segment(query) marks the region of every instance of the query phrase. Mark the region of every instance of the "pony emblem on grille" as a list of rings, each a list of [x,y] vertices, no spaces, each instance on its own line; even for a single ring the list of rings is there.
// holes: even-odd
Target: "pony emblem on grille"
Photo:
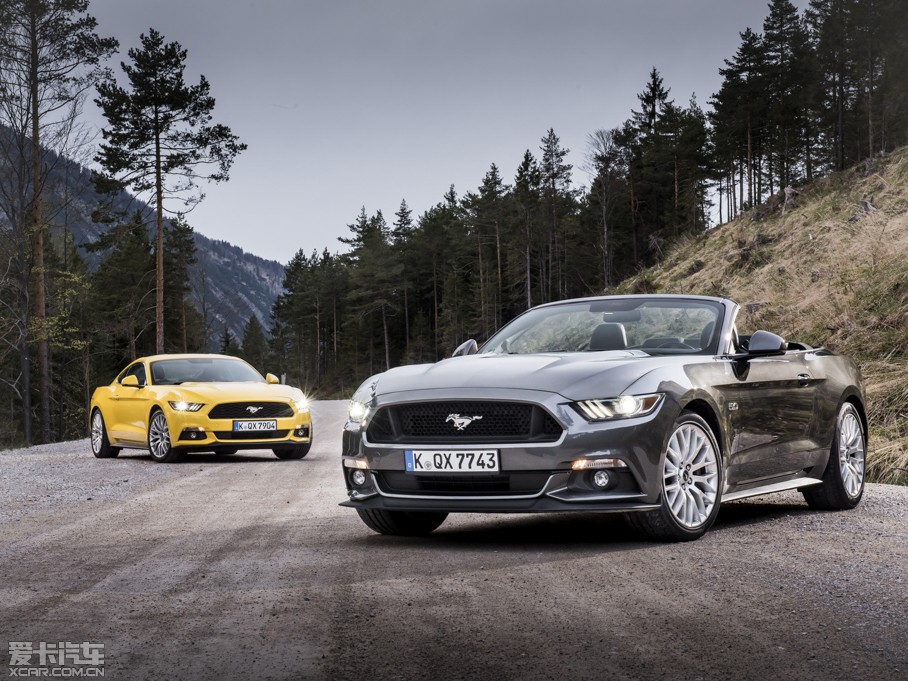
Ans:
[[[246,410],[252,414],[254,414],[264,408],[262,407],[252,405],[246,407]]]
[[[446,423],[453,422],[454,427],[459,431],[462,431],[473,422],[484,418],[480,415],[474,416],[462,416],[456,413],[452,413],[447,416]]]

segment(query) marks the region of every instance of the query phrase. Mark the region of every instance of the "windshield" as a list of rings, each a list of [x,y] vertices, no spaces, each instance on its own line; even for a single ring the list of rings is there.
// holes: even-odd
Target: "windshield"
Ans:
[[[186,382],[264,382],[263,377],[254,369],[243,361],[227,358],[181,358],[175,359],[158,360],[151,363],[152,383],[159,385],[176,385]]]
[[[712,354],[718,342],[718,330],[722,307],[719,303],[678,299],[603,298],[598,300],[575,302],[537,308],[522,315],[504,327],[481,348],[483,353],[516,354],[579,352],[618,350],[639,350],[649,354]]]

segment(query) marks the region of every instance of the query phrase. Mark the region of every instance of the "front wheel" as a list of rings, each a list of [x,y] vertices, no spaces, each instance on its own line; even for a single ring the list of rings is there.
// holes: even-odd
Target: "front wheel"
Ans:
[[[379,509],[357,509],[357,513],[363,522],[371,529],[381,534],[407,536],[420,536],[429,534],[443,523],[448,514],[443,512],[390,511]]]
[[[160,409],[155,409],[152,413],[150,418],[148,432],[148,446],[152,459],[158,462],[165,463],[171,463],[178,462],[182,457],[182,452],[178,449],[172,446],[168,427],[165,415]]]
[[[662,489],[660,508],[654,510],[627,514],[630,524],[651,538],[660,541],[689,541],[699,538],[709,529],[718,514],[724,475],[719,449],[712,430],[703,418],[693,412],[683,412],[675,422],[668,440],[661,473]]]
[[[118,456],[120,448],[111,446],[108,437],[103,417],[99,409],[95,409],[92,415],[91,422],[91,445],[94,456],[98,458],[112,458]]]
[[[802,494],[811,508],[821,510],[846,510],[856,507],[862,496],[864,489],[864,480],[866,447],[863,423],[855,406],[851,403],[845,403],[841,408],[837,417],[836,428],[827,465],[822,476],[823,484],[802,489]]]

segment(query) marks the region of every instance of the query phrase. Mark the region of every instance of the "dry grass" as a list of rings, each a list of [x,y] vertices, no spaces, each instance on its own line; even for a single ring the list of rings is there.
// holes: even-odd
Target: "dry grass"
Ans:
[[[902,149],[866,168],[862,166],[829,176],[804,189],[794,204],[785,210],[774,200],[731,222],[714,229],[702,237],[677,244],[662,266],[647,270],[619,287],[625,291],[646,289],[669,293],[691,293],[727,296],[743,305],[738,324],[744,334],[763,328],[815,346],[822,345],[852,357],[860,365],[866,381],[871,437],[868,467],[870,480],[908,484],[908,245],[908,149]]]

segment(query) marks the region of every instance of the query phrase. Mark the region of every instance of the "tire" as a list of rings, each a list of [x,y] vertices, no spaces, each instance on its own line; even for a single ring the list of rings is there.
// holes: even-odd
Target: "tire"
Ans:
[[[855,406],[847,401],[840,409],[836,421],[836,427],[827,464],[821,479],[823,484],[802,489],[802,494],[810,508],[818,510],[847,510],[857,506],[863,495],[865,479],[866,437],[861,418]]]
[[[174,463],[182,460],[182,452],[171,445],[169,430],[164,413],[159,409],[154,409],[149,419],[148,434],[148,448],[152,459],[161,463]]]
[[[724,479],[724,469],[719,448],[712,430],[703,418],[691,412],[683,412],[673,425],[663,459],[661,504],[659,509],[628,514],[627,519],[630,525],[650,538],[659,541],[689,541],[701,537],[714,522],[719,510]]]
[[[112,458],[117,457],[120,452],[120,448],[111,446],[108,437],[104,420],[100,410],[96,408],[92,414],[91,421],[90,440],[93,453],[96,458]]]
[[[378,533],[386,535],[411,536],[420,536],[427,535],[440,526],[447,517],[448,512],[390,511],[379,509],[357,509],[360,518],[369,528]]]
[[[284,447],[273,448],[272,450],[276,457],[283,460],[291,460],[302,459],[309,453],[311,446],[311,441],[308,443]]]

